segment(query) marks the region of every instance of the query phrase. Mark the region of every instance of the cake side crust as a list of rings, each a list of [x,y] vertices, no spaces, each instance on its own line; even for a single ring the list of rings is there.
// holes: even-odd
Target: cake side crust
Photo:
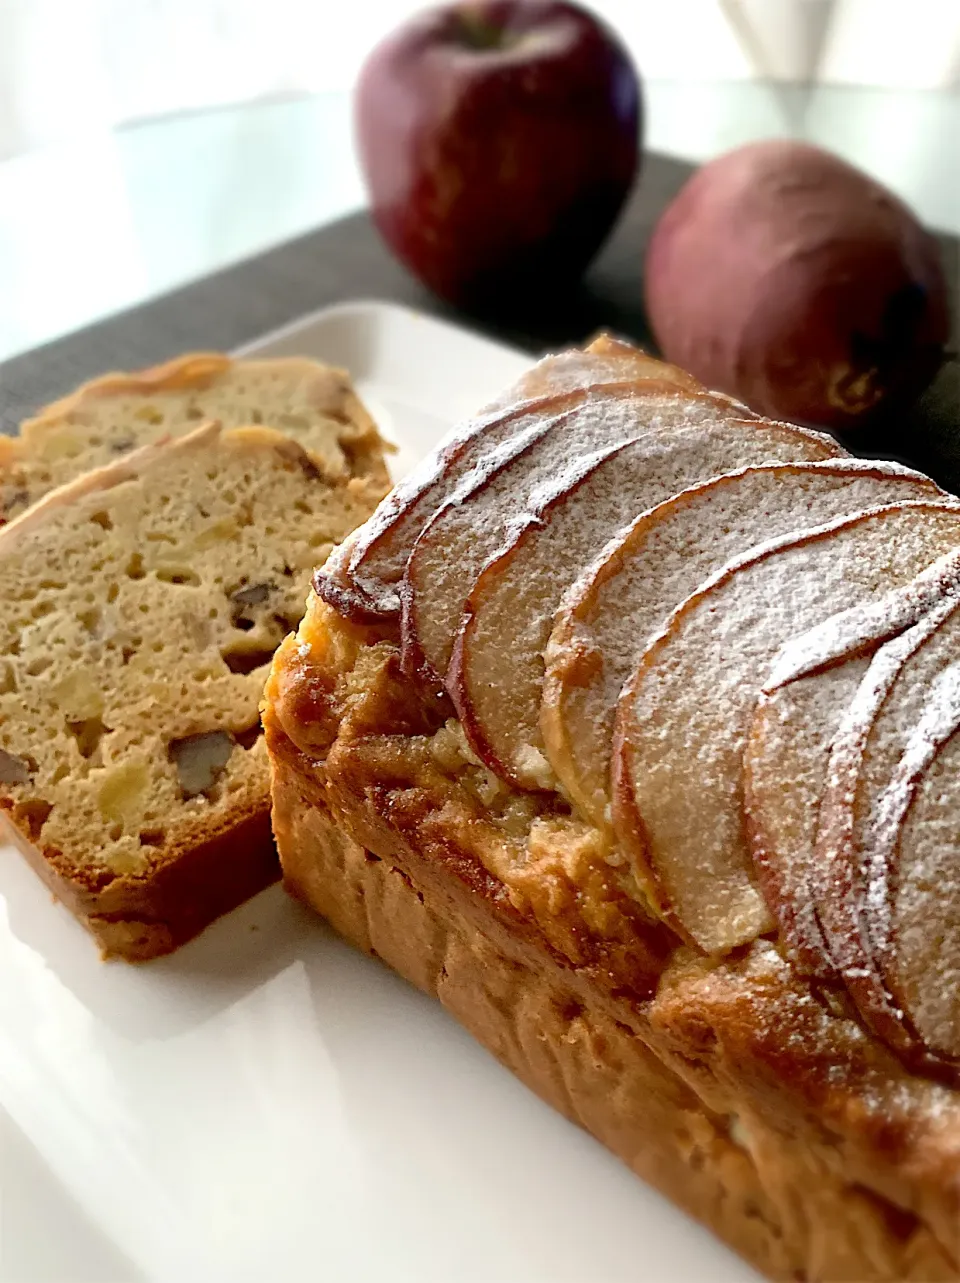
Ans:
[[[816,990],[794,973],[771,940],[761,940],[723,961],[706,959],[674,939],[666,947],[660,924],[636,917],[626,922],[629,950],[612,900],[595,903],[591,849],[574,850],[568,828],[559,832],[559,856],[530,865],[530,842],[510,864],[511,843],[465,784],[438,769],[433,750],[446,733],[443,708],[425,711],[400,671],[396,648],[382,632],[350,625],[313,597],[299,633],[280,647],[267,688],[264,723],[273,776],[274,821],[286,883],[358,946],[378,953],[428,993],[438,990],[436,927],[409,934],[408,947],[376,944],[368,920],[376,899],[358,874],[340,896],[341,870],[354,847],[376,856],[435,918],[496,952],[512,970],[615,1029],[642,1059],[648,1054],[693,1093],[706,1117],[719,1120],[757,1169],[784,1225],[795,1225],[788,1277],[835,1279],[960,1278],[960,1102],[956,1092],[911,1073],[861,1027],[837,994]],[[577,1119],[637,1169],[639,1160],[623,1151],[619,1118],[593,1120],[584,1107]],[[743,1227],[718,1232],[748,1255]],[[493,1033],[477,1032],[487,1046],[498,1046]],[[549,1087],[533,1086],[555,1104]],[[483,983],[481,966],[469,984]],[[457,1014],[472,1029],[476,1017]],[[507,1061],[527,1081],[529,1071]],[[781,1278],[772,1262],[761,1267]]]
[[[322,769],[293,747],[268,709],[266,720],[273,761],[274,823],[287,888],[328,920],[352,945],[377,956],[426,993],[435,996],[483,1045],[543,1099],[594,1135],[640,1176],[708,1227],[771,1278],[833,1280],[944,1280],[958,1278],[955,1261],[931,1228],[915,1214],[849,1177],[833,1144],[786,1117],[775,1127],[747,1084],[740,1093],[708,1058],[697,1057],[686,1025],[698,1024],[696,981],[686,1002],[679,1001],[675,986],[652,1004],[644,1039],[634,1026],[637,1012],[623,1011],[629,1023],[618,1020],[556,968],[531,966],[518,949],[506,949],[496,930],[479,930],[473,916],[425,887],[395,856],[380,857],[353,840],[325,804]],[[384,832],[381,850],[397,846]],[[672,1055],[655,1043],[674,1041]]]

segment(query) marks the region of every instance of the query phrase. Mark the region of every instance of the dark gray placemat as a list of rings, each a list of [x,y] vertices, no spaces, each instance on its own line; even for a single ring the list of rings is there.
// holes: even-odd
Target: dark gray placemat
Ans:
[[[154,300],[0,364],[0,430],[12,432],[23,417],[87,379],[110,369],[137,369],[191,349],[231,350],[320,307],[351,298],[387,298],[463,322],[534,352],[585,337],[602,326],[652,345],[641,307],[642,250],[660,213],[692,171],[688,164],[652,154],[646,158],[641,179],[619,225],[580,286],[559,299],[532,300],[496,315],[463,317],[434,299],[388,255],[366,213],[355,214]],[[916,409],[870,452],[904,458],[927,470],[949,488],[960,490],[960,378],[956,364],[946,367]],[[952,288],[955,326],[960,312],[960,241],[942,237],[944,258]]]

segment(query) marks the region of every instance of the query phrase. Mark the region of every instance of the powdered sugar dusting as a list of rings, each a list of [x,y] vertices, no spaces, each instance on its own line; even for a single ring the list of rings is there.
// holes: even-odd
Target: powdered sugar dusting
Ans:
[[[611,449],[644,436],[655,436],[661,449],[680,431],[691,431],[693,405],[675,397],[638,396],[614,387],[582,401],[577,408],[555,417],[522,443],[511,442],[489,455],[465,477],[421,533],[407,566],[403,596],[405,650],[410,663],[415,645],[437,675],[445,674],[467,596],[484,564],[521,528],[535,519],[557,496],[574,486]]]
[[[825,786],[830,749],[842,717],[867,668],[867,660],[859,658],[796,681],[760,697],[752,720],[744,761],[749,840],[767,900],[779,922],[783,938],[806,970],[817,972],[823,968],[822,938],[811,887],[818,818]]]
[[[539,361],[512,387],[499,397],[488,409],[506,408],[520,401],[565,393],[570,391],[591,389],[625,380],[656,380],[660,386],[669,385],[695,392],[702,390],[696,380],[679,370],[660,361],[633,347],[602,341],[584,351],[574,349],[546,355]]]
[[[861,460],[827,461],[747,467],[686,491],[638,518],[623,536],[608,543],[597,560],[565,595],[547,649],[548,675],[557,675],[552,697],[563,702],[556,716],[568,723],[559,754],[547,743],[566,787],[599,823],[609,798],[609,756],[616,700],[647,644],[671,610],[713,576],[735,562],[749,559],[773,538],[793,540],[833,518],[852,515],[886,501],[914,498],[936,488],[918,474]],[[747,458],[765,449],[765,432],[749,426],[742,436],[742,455]],[[589,677],[569,660],[572,653],[589,653],[598,657]]]
[[[938,675],[930,687],[923,716],[910,737],[905,751],[887,788],[878,800],[874,819],[865,834],[864,845],[867,915],[876,950],[883,954],[891,949],[890,874],[893,852],[905,817],[923,775],[941,747],[960,726],[960,662],[951,665]]]
[[[569,404],[545,406],[536,403],[492,411],[453,428],[430,455],[426,456],[391,492],[351,540],[349,548],[331,556],[316,584],[322,596],[325,580],[336,589],[356,592],[377,614],[397,614],[401,603],[395,587],[402,575],[411,550],[421,530],[452,489],[490,453],[502,447],[509,450],[513,442],[541,429],[545,420],[568,408]],[[571,394],[571,403],[581,399],[583,394]],[[337,607],[337,592],[331,594],[331,604]]]
[[[601,340],[586,352],[573,351],[545,359],[477,418],[453,428],[436,449],[396,487],[357,534],[348,553],[336,551],[315,581],[318,590],[338,610],[352,601],[355,610],[382,617],[398,614],[401,600],[396,589],[413,546],[422,529],[461,478],[517,432],[520,423],[558,412],[581,398],[607,394],[617,387],[641,396],[674,400],[675,412],[687,415],[691,423],[721,419],[730,422],[745,411],[727,399],[707,392],[681,370],[660,363],[637,350],[610,340]],[[841,453],[833,441],[792,425],[769,423],[764,427],[806,444],[797,450],[807,457],[829,457]]]
[[[957,822],[958,786],[960,779],[960,738],[955,734],[942,746],[924,775],[904,821],[890,884],[891,932],[896,948],[887,958],[884,970],[889,984],[927,1045],[948,1057],[960,1058],[960,835]]]
[[[538,379],[523,381],[478,417],[452,428],[432,453],[422,460],[381,504],[353,541],[349,559],[333,558],[324,572],[368,598],[380,613],[397,614],[401,602],[395,588],[403,573],[411,550],[424,525],[455,489],[467,494],[482,478],[488,457],[495,452],[510,456],[523,446],[515,440],[537,430],[545,420],[589,399],[637,392],[635,384],[618,382],[625,374],[611,364],[607,380],[565,379],[544,382],[538,391]],[[670,397],[678,410],[691,421],[720,418],[725,408],[705,398],[679,395],[679,389]],[[653,383],[654,400],[661,385]]]
[[[895,588],[879,600],[855,606],[840,612],[798,638],[788,641],[777,655],[764,686],[768,691],[852,654],[872,644],[877,644],[910,626],[945,593],[960,591],[960,550],[951,550],[920,573],[912,582]],[[960,544],[960,521],[956,540]]]
[[[648,837],[649,855],[681,920],[707,952],[726,950],[769,924],[742,832],[742,758],[747,727],[771,663],[786,639],[801,634],[852,604],[871,604],[896,585],[909,582],[937,558],[955,547],[960,529],[954,509],[936,504],[906,503],[832,524],[798,542],[775,548],[702,590],[682,606],[644,656],[620,702],[618,732],[630,747],[629,779]]]
[[[796,454],[796,436],[757,424],[738,432],[723,420],[710,424],[698,423],[685,431],[652,433],[582,472],[582,479],[573,486],[549,477],[530,502],[537,518],[520,517],[504,538],[502,550],[489,561],[470,596],[468,621],[463,625],[459,669],[450,675],[449,689],[468,726],[477,726],[488,742],[482,752],[515,782],[533,788],[536,782],[525,778],[519,765],[528,746],[545,751],[539,723],[545,649],[561,599],[571,583],[592,563],[614,532],[622,531],[639,513],[692,486],[742,465],[746,442],[758,441],[764,458],[776,458],[779,450]]]
[[[844,715],[831,745],[816,841],[816,859],[812,865],[808,892],[818,907],[826,939],[811,943],[819,957],[821,974],[831,974],[835,967],[855,980],[857,972],[865,972],[870,952],[866,944],[866,929],[861,919],[861,904],[865,891],[856,839],[855,801],[867,743],[881,710],[907,661],[919,651],[958,605],[955,598],[947,597],[909,629],[877,650]]]

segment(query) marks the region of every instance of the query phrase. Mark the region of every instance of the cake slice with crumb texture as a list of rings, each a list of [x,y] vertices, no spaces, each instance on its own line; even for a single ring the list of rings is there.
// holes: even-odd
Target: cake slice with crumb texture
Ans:
[[[18,515],[46,493],[149,443],[190,433],[202,422],[216,420],[226,428],[260,424],[280,430],[303,446],[322,470],[333,477],[365,476],[387,488],[388,478],[383,458],[383,442],[345,371],[302,357],[253,360],[236,359],[217,353],[192,353],[140,372],[110,374],[94,379],[24,422],[17,437],[0,437],[0,525]]]
[[[267,668],[277,644],[300,620],[313,567],[374,508],[382,488],[370,479],[331,477],[298,443],[270,428],[206,425],[177,440],[148,446],[49,494],[0,533],[0,816],[49,887],[88,925],[106,953],[138,960],[168,952],[278,876],[270,830],[268,770],[257,711]]]

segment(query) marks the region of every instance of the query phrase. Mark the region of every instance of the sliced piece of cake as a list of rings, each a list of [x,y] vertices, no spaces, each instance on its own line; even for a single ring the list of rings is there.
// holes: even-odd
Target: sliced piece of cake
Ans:
[[[368,516],[382,492],[375,480],[332,478],[293,440],[264,426],[227,430],[211,423],[175,441],[147,446],[50,494],[0,532],[0,813],[45,881],[93,932],[105,952],[139,960],[169,951],[278,876],[270,831],[268,770],[257,711],[268,663],[281,639],[299,624],[312,570],[341,538]]]
[[[24,423],[18,438],[0,437],[0,525],[16,516],[52,489],[141,446],[188,433],[207,420],[216,419],[227,428],[257,423],[276,428],[299,442],[331,477],[365,476],[387,485],[381,438],[345,372],[308,359],[236,360],[217,353],[185,355],[156,368],[132,374],[111,374],[93,380]]]

